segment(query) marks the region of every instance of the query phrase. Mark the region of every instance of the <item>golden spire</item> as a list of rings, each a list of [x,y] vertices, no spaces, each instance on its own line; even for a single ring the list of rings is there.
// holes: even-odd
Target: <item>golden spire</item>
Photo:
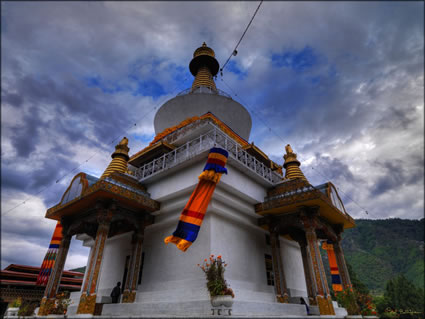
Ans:
[[[217,93],[217,89],[214,82],[213,78],[217,73],[219,69],[219,64],[215,58],[215,54],[213,50],[207,46],[205,42],[204,42],[201,47],[197,48],[194,52],[192,61],[190,63],[189,68],[191,72],[195,77],[195,79],[193,83],[191,92],[195,91],[198,88],[203,86],[208,87]]]
[[[297,159],[297,154],[293,152],[293,151],[290,145],[289,144],[285,147],[286,153],[284,156],[285,161],[283,165],[286,171],[285,174],[285,178],[288,179],[294,179],[298,178],[308,182],[308,181],[299,167],[301,164]]]
[[[103,179],[115,172],[123,173],[127,173],[128,168],[127,164],[129,159],[128,151],[129,153],[128,140],[125,136],[115,147],[115,152],[111,155],[112,159],[112,160],[104,172],[101,177],[101,179]]]

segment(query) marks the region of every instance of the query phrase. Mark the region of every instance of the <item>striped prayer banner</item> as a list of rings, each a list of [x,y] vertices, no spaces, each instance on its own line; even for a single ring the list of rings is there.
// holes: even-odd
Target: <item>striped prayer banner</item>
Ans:
[[[188,201],[181,214],[177,227],[172,236],[169,236],[164,239],[165,244],[171,243],[175,244],[177,248],[185,252],[196,239],[203,221],[209,203],[211,199],[216,186],[220,179],[223,173],[227,174],[227,170],[225,166],[227,162],[228,152],[220,148],[215,148],[215,147],[210,150],[207,161],[202,173],[200,174],[198,184],[192,193]]]
[[[55,262],[63,235],[62,234],[62,225],[58,220],[47,252],[42,263],[39,274],[36,281],[36,285],[47,285],[48,280],[54,266]]]
[[[330,269],[331,272],[332,288],[334,292],[338,292],[343,290],[342,284],[340,276],[336,258],[332,242],[328,241],[329,242],[323,242],[322,244],[322,248],[326,250],[327,252]]]

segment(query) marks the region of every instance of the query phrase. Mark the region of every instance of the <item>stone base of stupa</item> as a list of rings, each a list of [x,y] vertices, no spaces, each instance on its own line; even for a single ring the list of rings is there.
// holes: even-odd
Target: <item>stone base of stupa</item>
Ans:
[[[169,302],[144,302],[111,304],[103,304],[102,316],[93,316],[93,318],[189,318],[218,318],[229,317],[228,313],[220,315],[213,315],[210,300],[193,300],[191,301]],[[230,317],[237,318],[245,318],[249,317],[264,318],[343,318],[348,314],[344,308],[335,308],[336,316],[319,316],[318,307],[312,306],[310,308],[311,315],[308,316],[304,305],[298,304],[270,303],[266,302],[244,301],[240,301],[234,300]],[[75,314],[76,307],[70,305],[67,318],[88,318],[88,315],[79,315]]]

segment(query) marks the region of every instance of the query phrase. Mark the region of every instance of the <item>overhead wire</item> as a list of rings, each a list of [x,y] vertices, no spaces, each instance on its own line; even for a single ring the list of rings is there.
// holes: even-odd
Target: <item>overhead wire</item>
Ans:
[[[251,24],[255,17],[263,1],[264,0],[261,0],[250,21],[249,22],[242,35],[229,57],[224,64],[222,68],[220,68],[220,73],[222,74],[223,71],[232,56],[236,56],[237,54],[237,49],[239,45],[244,37]]]
[[[255,112],[253,108],[248,107],[248,105],[226,82],[223,78],[223,71],[232,56],[237,56],[237,49],[248,29],[255,17],[263,1],[260,2],[252,17],[244,31],[241,37],[235,47],[235,48],[220,70],[221,81],[225,84],[234,95],[234,96],[239,98],[244,105],[250,110],[252,114],[256,115],[259,120],[277,137],[284,142],[285,142],[283,138],[272,129],[262,117]],[[343,194],[360,208],[367,214],[370,214],[367,210],[360,205],[351,197],[340,188],[335,186]],[[322,174],[311,166],[312,170],[313,170],[321,175],[326,179],[329,180],[326,176]]]
[[[221,80],[233,94],[234,96],[239,98],[239,99],[249,111],[257,117],[269,130],[271,132],[284,143],[285,143],[285,141],[280,134],[279,134],[273,129],[267,123],[261,116],[242,99],[242,97],[235,92],[225,80],[224,82],[223,76],[221,76]],[[368,215],[370,215],[369,214],[368,210],[363,207],[359,204],[350,196],[339,187],[335,186],[337,190],[344,194],[344,195],[363,211]],[[315,170],[313,166],[311,166],[312,170],[315,172],[319,174],[327,180],[330,181],[328,177],[321,173],[316,169]],[[300,156],[300,160],[304,160],[302,156]]]
[[[49,188],[58,183],[64,178],[79,168],[83,165],[87,163],[94,157],[99,154],[100,154],[100,150],[96,150],[90,157],[80,163],[79,165],[68,171],[58,179],[54,182],[49,183],[48,185],[39,191],[34,194],[31,194],[29,198],[26,199],[21,202],[13,207],[7,210],[6,212],[2,213],[2,216],[5,216],[12,211],[21,206],[25,204],[32,199],[31,197],[35,197],[45,191]],[[121,130],[119,135],[118,135],[113,139],[105,145],[111,145],[122,136],[122,133],[129,133],[130,128],[137,126],[137,123],[141,121],[154,110],[158,108],[161,104],[156,104],[153,108],[149,109],[149,111],[145,113],[136,121],[130,125],[125,129]],[[179,82],[176,86],[173,91],[177,90],[177,85],[181,82]],[[187,80],[187,76],[183,81],[183,84]]]

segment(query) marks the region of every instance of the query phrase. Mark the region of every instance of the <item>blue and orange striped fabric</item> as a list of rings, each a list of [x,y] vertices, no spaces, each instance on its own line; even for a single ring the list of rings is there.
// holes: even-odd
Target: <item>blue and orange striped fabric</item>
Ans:
[[[334,292],[338,292],[343,290],[343,289],[340,276],[338,267],[334,250],[333,245],[331,242],[323,242],[322,247],[324,249],[327,251],[329,264],[331,273],[332,284],[332,288]]]
[[[207,209],[215,188],[223,173],[227,174],[227,170],[225,167],[228,156],[228,152],[220,148],[212,148],[208,156],[207,162],[202,173],[200,174],[198,184],[192,193],[180,217],[177,227],[172,236],[169,236],[164,239],[165,244],[171,243],[176,244],[177,248],[185,252],[196,239],[204,218]]]
[[[62,233],[62,224],[58,221],[55,228],[49,247],[44,259],[38,276],[36,281],[36,285],[46,285],[55,263],[56,257],[58,253],[60,244],[63,236]]]

